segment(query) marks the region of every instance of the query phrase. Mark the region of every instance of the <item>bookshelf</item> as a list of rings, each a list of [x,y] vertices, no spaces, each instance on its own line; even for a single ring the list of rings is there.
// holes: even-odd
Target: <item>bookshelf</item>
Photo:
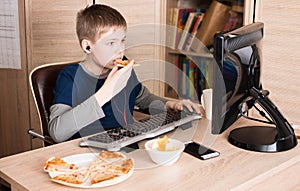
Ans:
[[[165,73],[164,96],[171,98],[188,98],[198,102],[204,88],[211,88],[211,84],[212,72],[211,68],[213,61],[214,63],[212,52],[213,35],[217,32],[230,30],[252,22],[253,8],[253,2],[246,0],[221,0],[217,2],[213,0],[208,1],[206,0],[195,1],[191,0],[168,0],[166,3],[166,13],[165,22],[167,27],[166,34],[165,63]],[[194,26],[199,15],[203,16],[200,20],[200,26]],[[179,38],[187,38],[188,34],[193,41],[191,42]],[[194,17],[194,22],[189,18],[190,17]],[[196,27],[197,27],[196,32],[192,32]],[[198,14],[194,13],[196,12],[201,12]]]

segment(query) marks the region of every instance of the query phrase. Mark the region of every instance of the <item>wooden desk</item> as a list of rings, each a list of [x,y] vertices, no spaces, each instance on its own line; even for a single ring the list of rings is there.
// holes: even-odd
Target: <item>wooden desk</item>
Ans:
[[[210,135],[207,120],[203,119],[196,125],[196,133],[195,140],[199,142],[206,142],[211,147],[221,152],[219,157],[205,161],[197,159],[185,153],[183,153],[177,162],[171,166],[150,167],[151,162],[149,157],[141,149],[128,153],[136,160],[137,167],[131,177],[122,183],[100,189],[105,190],[183,190],[262,190],[299,190],[300,186],[300,148],[299,144],[295,148],[288,151],[277,153],[266,153],[252,152],[239,149],[233,146],[227,142],[227,137],[228,131],[220,135]],[[81,148],[77,145],[79,140],[72,141],[11,156],[0,159],[0,177],[10,183],[13,190],[57,190],[71,190],[71,188],[50,181],[48,174],[43,171],[43,163],[52,156],[63,157],[70,155],[92,151],[88,148]],[[233,126],[239,126],[245,123],[241,119]],[[147,168],[142,168],[142,164],[148,165]]]

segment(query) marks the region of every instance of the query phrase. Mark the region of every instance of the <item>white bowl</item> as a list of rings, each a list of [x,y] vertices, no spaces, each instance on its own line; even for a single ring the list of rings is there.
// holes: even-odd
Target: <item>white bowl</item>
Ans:
[[[157,149],[158,145],[158,139],[152,139],[154,140],[150,140],[145,143],[145,148],[149,155],[152,161],[160,165],[169,165],[175,163],[179,158],[185,147],[184,143],[180,141],[173,139],[168,139],[168,143],[166,145],[166,151],[160,151]]]

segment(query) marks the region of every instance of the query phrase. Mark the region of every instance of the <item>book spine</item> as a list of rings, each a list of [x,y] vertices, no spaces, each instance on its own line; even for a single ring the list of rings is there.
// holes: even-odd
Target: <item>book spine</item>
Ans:
[[[190,98],[190,92],[189,90],[190,86],[189,71],[190,67],[189,69],[189,60],[186,56],[185,59],[185,63],[184,61],[185,69],[185,80],[186,78],[185,84],[186,82],[185,89],[185,98]]]
[[[202,21],[204,17],[204,13],[201,13],[203,14],[197,16],[193,28],[189,34],[187,38],[185,47],[182,49],[185,51],[189,51],[194,38],[195,38],[196,33],[201,25]]]
[[[175,47],[176,41],[177,25],[178,21],[179,9],[177,8],[172,8],[170,12],[172,13],[170,14],[174,14],[170,17],[172,18],[172,23],[170,28],[169,43],[170,47],[174,49]]]
[[[175,62],[174,65],[175,63],[174,69],[175,75],[174,73],[175,79],[175,83],[174,87],[177,92],[179,89],[180,79],[179,75],[181,71],[180,66],[180,62],[179,64],[180,60],[180,56],[178,56],[175,58]],[[179,92],[176,93],[179,94]]]
[[[185,57],[183,57],[182,64],[183,68],[182,72],[182,76],[181,80],[182,78],[181,94],[184,99],[186,96],[186,87],[187,79],[186,75],[187,69],[187,65],[185,63],[185,59],[186,61]]]
[[[172,28],[174,28],[170,30],[172,30],[171,35],[173,38],[171,41],[171,48],[176,49],[177,49],[179,42],[187,20],[189,15],[189,13],[193,12],[197,9],[193,8],[174,8],[173,13],[173,21]]]
[[[199,93],[201,93],[200,96],[202,95],[203,88],[204,90],[205,88],[205,82],[206,84],[205,75],[205,58],[200,58],[199,69],[200,67],[200,77],[199,84],[201,92]]]
[[[187,20],[183,31],[182,30],[182,34],[180,40],[178,44],[178,50],[182,50],[186,41],[187,36],[188,36],[191,26],[192,27],[195,15],[194,14],[190,13]]]
[[[200,87],[200,76],[201,78],[200,74],[201,75],[200,71],[199,66],[196,66],[195,64],[194,71],[194,85],[195,91],[194,98],[195,100],[200,101],[200,99],[199,99],[201,94],[202,94]]]
[[[189,86],[189,98],[193,99],[194,98],[195,90],[195,82],[194,75],[195,69],[193,61],[190,58],[189,61],[189,83],[190,81]]]
[[[177,58],[178,62],[178,71],[177,69],[178,73],[177,75],[178,77],[178,81],[177,92],[179,96],[179,97],[183,97],[183,90],[182,92],[183,86],[182,88],[183,84],[183,76],[184,78],[183,71],[183,57],[184,56],[180,55],[177,57],[178,59]]]

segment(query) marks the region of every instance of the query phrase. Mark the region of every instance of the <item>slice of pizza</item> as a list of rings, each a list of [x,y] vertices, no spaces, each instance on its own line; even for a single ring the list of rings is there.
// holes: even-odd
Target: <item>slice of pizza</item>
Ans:
[[[127,66],[130,62],[132,60],[126,60],[119,59],[115,60],[115,62],[116,63],[118,67],[123,67]],[[136,65],[136,63],[134,60],[134,65]]]
[[[116,165],[115,168],[116,172],[120,175],[121,174],[127,174],[133,167],[133,160],[131,159],[125,159],[127,160],[123,160],[120,165]]]
[[[109,172],[102,171],[102,169],[92,169],[94,170],[90,171],[90,175],[89,176],[90,180],[90,184],[92,185],[105,181],[114,179],[114,178],[118,176],[114,174]]]
[[[87,171],[77,171],[77,172],[65,174],[61,174],[56,176],[51,179],[52,180],[56,182],[72,184],[78,185],[82,184],[86,181],[89,176],[89,172]]]
[[[133,163],[132,159],[123,159],[110,163],[103,163],[96,166],[92,166],[90,169],[90,171],[93,171],[102,172],[106,174],[110,174],[118,176],[126,174],[133,168]]]
[[[103,151],[99,153],[97,158],[93,161],[92,162],[88,167],[90,171],[96,170],[101,171],[108,172],[108,170],[106,170],[110,168],[110,165],[108,164],[115,162],[119,160],[125,159],[126,157],[120,153],[117,152]]]
[[[79,167],[74,164],[67,163],[67,162],[62,159],[55,157],[51,157],[53,158],[48,159],[44,165],[44,171],[49,172],[70,172],[79,170],[80,167]]]

